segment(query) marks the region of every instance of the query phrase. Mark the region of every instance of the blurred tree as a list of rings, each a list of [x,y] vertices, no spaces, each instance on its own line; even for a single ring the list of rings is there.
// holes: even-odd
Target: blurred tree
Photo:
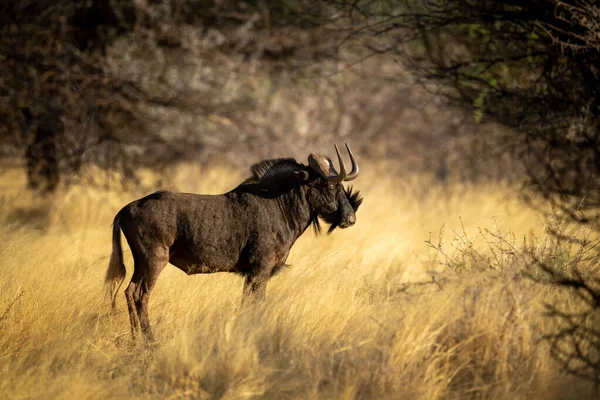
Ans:
[[[489,137],[473,137],[476,127],[464,122],[464,115],[444,109],[422,91],[381,77],[393,60],[369,60],[365,49],[347,38],[360,14],[343,2],[303,0],[281,2],[253,1],[92,0],[58,1],[9,0],[0,3],[0,163],[27,155],[31,188],[53,192],[59,182],[85,179],[88,183],[99,175],[79,173],[84,164],[120,172],[127,182],[135,182],[137,167],[152,167],[156,172],[178,161],[194,160],[204,163],[217,159],[241,165],[272,155],[331,146],[331,140],[350,140],[358,152],[379,159],[393,159],[399,170],[437,171],[437,178],[474,180],[508,176],[506,162],[491,163],[477,150]],[[40,134],[48,130],[39,125],[54,117],[62,127],[57,135]],[[378,36],[368,43],[383,42]]]
[[[59,184],[60,179],[60,175],[57,150],[57,142],[61,140],[64,132],[64,128],[59,113],[48,112],[39,122],[34,139],[29,145],[26,152],[28,182],[30,189],[41,189],[43,193],[54,192]]]
[[[434,93],[442,95],[453,104],[470,109],[476,122],[491,121],[499,123],[511,129],[500,151],[509,151],[523,161],[534,188],[557,207],[576,221],[599,227],[600,213],[600,82],[600,7],[596,2],[585,0],[419,0],[375,1],[335,1],[346,10],[346,18],[353,27],[348,37],[358,39],[373,53],[396,54],[399,62],[414,73],[418,81]]]
[[[72,0],[10,0],[0,3],[0,157],[27,155],[30,186],[53,192],[62,174],[68,180],[75,177],[85,162],[122,172],[127,177],[135,177],[136,167],[151,165],[156,168],[178,161],[198,157],[206,146],[217,141],[224,148],[236,141],[242,132],[257,130],[257,123],[246,116],[255,106],[251,100],[231,85],[231,78],[242,72],[238,65],[256,60],[264,61],[261,66],[275,71],[290,63],[297,68],[319,57],[327,57],[334,48],[321,45],[313,51],[309,45],[314,38],[320,15],[327,11],[315,1],[269,2],[264,1]],[[226,137],[221,134],[225,128],[232,134]]]

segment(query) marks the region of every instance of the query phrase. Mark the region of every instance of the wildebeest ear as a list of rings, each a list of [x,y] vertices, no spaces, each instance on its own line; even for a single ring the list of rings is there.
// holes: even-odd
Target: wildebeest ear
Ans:
[[[303,170],[295,170],[293,172],[296,178],[303,181],[308,181],[309,179],[309,174],[307,171]]]

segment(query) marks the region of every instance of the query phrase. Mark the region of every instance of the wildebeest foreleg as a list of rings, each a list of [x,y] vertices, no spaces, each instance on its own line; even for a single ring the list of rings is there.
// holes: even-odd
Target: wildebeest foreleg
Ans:
[[[259,274],[255,275],[247,275],[245,279],[243,291],[242,302],[242,306],[247,306],[252,304],[258,301],[264,300],[266,293],[266,286],[268,278],[265,274]]]

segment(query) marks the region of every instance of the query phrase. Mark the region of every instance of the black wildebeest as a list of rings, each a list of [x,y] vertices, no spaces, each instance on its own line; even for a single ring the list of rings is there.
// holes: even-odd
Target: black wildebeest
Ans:
[[[309,154],[308,167],[291,159],[276,159],[259,162],[251,167],[252,176],[230,192],[220,195],[201,195],[160,191],[128,204],[116,214],[113,225],[112,253],[106,276],[106,282],[110,288],[114,306],[118,290],[126,275],[122,252],[120,234],[122,230],[130,247],[135,264],[132,279],[125,291],[132,331],[135,336],[138,326],[138,318],[143,333],[148,339],[152,338],[147,311],[149,296],[161,272],[168,262],[189,274],[221,272],[234,272],[244,276],[243,302],[264,298],[267,280],[283,267],[293,244],[312,223],[316,232],[320,232],[319,217],[330,224],[329,233],[337,227],[347,228],[356,222],[355,214],[362,201],[358,193],[344,188],[341,182],[354,180],[359,174],[358,164],[347,144],[346,146],[353,167],[348,175],[337,145],[335,149],[341,167],[338,174],[329,158],[315,153]]]

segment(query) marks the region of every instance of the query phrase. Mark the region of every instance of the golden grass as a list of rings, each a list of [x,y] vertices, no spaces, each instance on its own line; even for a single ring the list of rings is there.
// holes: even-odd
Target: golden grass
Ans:
[[[111,221],[118,209],[141,194],[74,187],[59,194],[53,201],[35,199],[24,190],[23,172],[15,171],[1,175],[0,280],[0,398],[227,398],[345,398],[436,399],[459,398],[591,398],[590,387],[560,372],[539,335],[547,322],[540,317],[543,301],[554,293],[518,277],[518,266],[513,265],[492,273],[474,271],[457,275],[439,266],[440,255],[424,243],[445,224],[445,248],[452,252],[453,228],[477,238],[479,228],[495,229],[497,223],[521,236],[542,229],[537,214],[519,202],[515,190],[499,185],[453,185],[445,188],[421,177],[377,180],[365,173],[356,183],[366,197],[354,228],[316,237],[308,231],[295,245],[288,261],[292,265],[269,282],[266,303],[240,311],[242,279],[232,274],[187,276],[172,266],[164,270],[150,299],[150,318],[158,341],[152,345],[131,340],[125,301],[120,293],[117,314],[112,315],[104,295],[103,281],[110,251]],[[181,166],[167,183],[172,190],[217,193],[231,188],[242,177],[221,169],[206,171]],[[431,279],[432,269],[447,279],[438,284],[407,287],[406,282],[422,282]],[[132,263],[126,246],[128,275],[132,273]]]

